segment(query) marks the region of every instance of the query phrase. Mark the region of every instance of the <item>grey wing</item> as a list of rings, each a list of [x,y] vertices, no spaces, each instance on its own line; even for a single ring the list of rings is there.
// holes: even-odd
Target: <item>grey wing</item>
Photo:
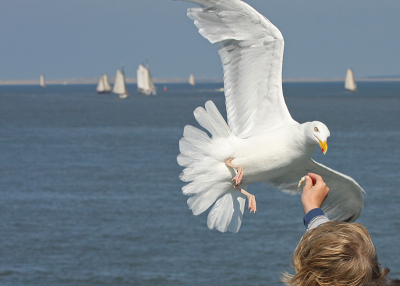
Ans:
[[[238,0],[188,0],[201,5],[201,8],[188,9],[188,15],[199,29],[199,33],[211,42],[216,44],[220,55],[224,72],[224,82],[228,123],[234,134],[241,139],[294,122],[285,103],[282,90],[282,66],[284,46],[284,42],[281,32],[267,19],[246,3]]]
[[[298,187],[298,183],[302,177],[306,175],[310,172],[320,175],[328,186],[330,190],[327,198],[323,204],[322,209],[328,218],[333,221],[340,221],[353,222],[358,218],[364,205],[363,190],[357,182],[352,178],[318,163],[311,159],[304,165],[282,176],[276,178],[268,182],[278,187],[281,191],[294,194],[303,192]]]

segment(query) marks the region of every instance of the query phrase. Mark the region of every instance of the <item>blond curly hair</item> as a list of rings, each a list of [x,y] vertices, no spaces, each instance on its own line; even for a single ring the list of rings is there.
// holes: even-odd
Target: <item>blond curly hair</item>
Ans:
[[[364,285],[371,281],[376,281],[383,280],[389,271],[387,268],[382,270],[378,261],[378,257],[374,246],[367,230],[364,226],[358,223],[332,222],[327,222],[320,226],[305,233],[295,250],[293,257],[293,264],[296,274],[292,275],[284,273],[281,280],[287,285],[306,286],[359,286]]]

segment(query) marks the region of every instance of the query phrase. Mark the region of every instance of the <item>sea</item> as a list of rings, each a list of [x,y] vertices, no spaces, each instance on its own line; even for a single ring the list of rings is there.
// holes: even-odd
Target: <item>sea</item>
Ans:
[[[281,285],[280,278],[284,271],[293,272],[291,265],[292,253],[305,231],[300,196],[285,194],[263,183],[251,184],[248,189],[257,198],[257,214],[250,214],[246,207],[241,230],[236,234],[208,230],[206,223],[208,211],[198,216],[191,214],[181,189],[184,185],[178,177],[183,168],[177,164],[178,146],[185,125],[199,126],[193,116],[194,109],[212,99],[226,117],[224,97],[220,83],[202,83],[193,87],[188,84],[158,84],[158,95],[148,97],[138,96],[135,83],[128,85],[130,99],[120,100],[116,94],[97,94],[93,85],[6,86],[0,86],[0,285],[230,285]],[[390,277],[400,279],[400,82],[359,82],[357,92],[346,92],[342,82],[285,82],[283,86],[286,103],[293,118],[299,122],[320,120],[330,128],[329,149],[325,157],[318,149],[313,158],[323,164],[354,178],[365,190],[365,205],[358,221],[367,227],[376,247],[381,265],[391,269]]]

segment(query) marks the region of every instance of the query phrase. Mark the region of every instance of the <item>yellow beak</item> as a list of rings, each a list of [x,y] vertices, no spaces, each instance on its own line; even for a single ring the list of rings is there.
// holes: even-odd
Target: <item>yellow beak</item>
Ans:
[[[319,145],[323,154],[325,155],[328,149],[328,146],[326,141],[322,142],[321,140],[317,138],[319,142]]]

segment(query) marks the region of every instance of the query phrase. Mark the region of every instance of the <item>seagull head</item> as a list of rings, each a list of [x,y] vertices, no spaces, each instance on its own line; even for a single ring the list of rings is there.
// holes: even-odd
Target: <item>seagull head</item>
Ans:
[[[306,131],[308,139],[313,143],[311,144],[318,144],[320,147],[323,154],[325,155],[328,149],[327,140],[327,139],[330,135],[330,132],[326,125],[321,122],[317,121],[312,121],[314,122],[308,122],[306,125]]]

